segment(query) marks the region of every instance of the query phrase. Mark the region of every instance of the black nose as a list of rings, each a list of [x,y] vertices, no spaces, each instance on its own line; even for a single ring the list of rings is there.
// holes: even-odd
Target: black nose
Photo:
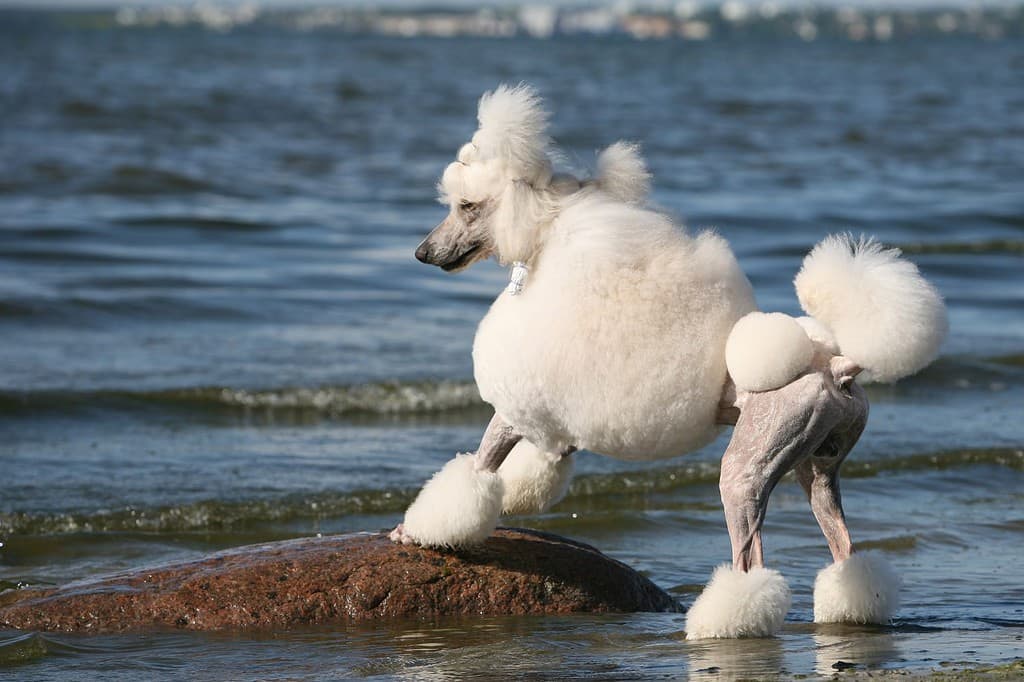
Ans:
[[[415,253],[416,259],[423,263],[431,264],[431,250],[429,245],[426,241],[420,244]]]

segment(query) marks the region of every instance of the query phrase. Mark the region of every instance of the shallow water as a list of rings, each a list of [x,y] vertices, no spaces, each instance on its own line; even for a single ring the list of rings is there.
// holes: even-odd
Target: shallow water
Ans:
[[[442,215],[433,183],[473,128],[476,96],[499,81],[530,80],[551,100],[556,138],[571,165],[585,170],[599,147],[620,137],[641,140],[655,175],[655,201],[695,226],[714,226],[733,243],[765,309],[798,310],[790,282],[806,250],[829,231],[869,232],[904,248],[948,298],[953,331],[939,363],[894,387],[871,387],[872,420],[844,471],[844,497],[854,540],[884,552],[905,578],[904,605],[891,629],[822,628],[811,625],[812,578],[829,556],[800,490],[786,480],[773,497],[766,529],[768,560],[789,578],[795,601],[783,636],[765,641],[686,643],[680,615],[476,619],[239,636],[166,633],[121,638],[0,632],[0,673],[42,679],[226,678],[412,677],[417,679],[514,674],[597,678],[829,676],[840,659],[864,668],[933,668],[942,662],[1003,661],[1024,650],[1024,187],[1023,47],[1018,43],[932,41],[892,44],[475,40],[400,40],[267,30],[221,34],[187,30],[65,30],[43,22],[0,23],[0,335],[0,586],[54,584],[269,539],[392,527],[420,483],[456,451],[473,449],[489,416],[472,387],[469,351],[474,327],[506,276],[490,262],[453,277],[414,262],[411,251]],[[582,453],[572,494],[547,515],[509,521],[577,537],[634,566],[689,603],[729,550],[715,482],[726,435],[701,453],[643,468]]]

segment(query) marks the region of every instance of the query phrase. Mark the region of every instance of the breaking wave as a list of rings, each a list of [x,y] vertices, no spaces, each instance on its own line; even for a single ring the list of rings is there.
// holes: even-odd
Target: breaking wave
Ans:
[[[294,387],[261,390],[216,386],[147,391],[104,390],[83,392],[63,391],[0,392],[0,408],[12,410],[102,405],[122,409],[133,406],[158,406],[204,411],[217,410],[240,411],[301,411],[318,413],[327,416],[342,416],[354,414],[414,414],[472,409],[483,405],[474,383],[465,381],[424,381],[420,382],[387,382],[306,388]]]
[[[165,391],[145,395],[147,400],[182,404],[213,405],[238,408],[314,410],[335,415],[359,412],[380,413],[414,413],[466,409],[481,405],[479,394],[473,382],[440,381],[436,382],[391,382],[332,387],[253,390],[216,387]]]
[[[975,241],[940,242],[920,242],[900,244],[899,248],[905,253],[915,255],[942,254],[1020,254],[1024,253],[1024,240],[1016,239],[987,239]]]
[[[0,535],[53,535],[77,533],[124,532],[168,533],[204,531],[237,530],[295,521],[328,519],[354,515],[401,513],[417,493],[415,489],[396,488],[281,497],[261,500],[225,501],[212,500],[182,505],[147,509],[131,507],[105,511],[53,513],[24,512],[0,514]],[[601,498],[627,495],[665,493],[695,485],[712,485],[718,482],[718,461],[698,461],[646,470],[580,475],[573,483],[565,505],[599,502]],[[1024,472],[1024,448],[993,448],[989,449],[963,449],[863,461],[850,460],[843,467],[844,478],[860,478],[912,471],[942,470],[974,466],[996,466]]]

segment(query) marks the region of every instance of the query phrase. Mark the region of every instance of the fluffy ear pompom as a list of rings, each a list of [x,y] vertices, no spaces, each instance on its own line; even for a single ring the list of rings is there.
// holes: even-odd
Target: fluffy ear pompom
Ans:
[[[726,343],[726,362],[729,373],[738,389],[755,392],[777,389],[791,382],[809,367],[814,353],[813,345],[801,326],[793,317],[780,313],[752,312],[743,317],[734,325]]]
[[[853,240],[850,235],[833,235],[818,244],[806,258],[794,282],[802,308],[832,332],[842,354],[865,370],[858,378],[862,381],[892,382],[921,370],[935,359],[948,330],[947,315],[943,299],[935,288],[923,278],[914,264],[901,258],[899,249],[887,249],[874,239]]]
[[[499,262],[504,265],[519,261],[530,264],[541,248],[545,229],[554,218],[556,207],[545,195],[526,182],[518,180],[507,184],[492,215],[493,235]]]
[[[879,554],[872,552],[857,552],[842,562],[834,563],[820,571],[816,579],[814,589],[814,621],[818,623],[884,624],[889,622],[899,605],[899,577],[885,559]]]
[[[406,537],[419,544],[432,547],[457,547],[481,543],[493,532],[497,525],[501,509],[503,490],[501,479],[496,473],[476,470],[474,454],[459,454],[429,480],[406,512],[402,530]]]
[[[511,515],[540,513],[548,509],[564,497],[568,490],[574,469],[574,455],[562,455],[544,452],[524,439],[516,444],[497,472],[502,480],[504,489],[502,513]]]
[[[724,564],[715,569],[710,582],[688,611],[685,628],[687,640],[719,638],[765,637],[774,635],[781,627],[791,604],[791,592],[782,575],[777,571],[761,567],[745,572],[734,569],[730,564]]]

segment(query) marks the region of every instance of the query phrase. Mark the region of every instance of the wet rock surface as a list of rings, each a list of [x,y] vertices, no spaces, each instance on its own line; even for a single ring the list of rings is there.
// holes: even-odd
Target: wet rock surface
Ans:
[[[518,529],[499,529],[485,544],[469,549],[444,551],[394,544],[381,533],[306,538],[232,549],[196,561],[162,566],[47,590],[21,590],[0,595],[0,627],[71,632],[110,632],[168,628],[195,630],[239,630],[305,626],[389,618],[426,618],[453,615],[550,614],[680,610],[675,600],[643,576],[589,546],[554,535]]]

